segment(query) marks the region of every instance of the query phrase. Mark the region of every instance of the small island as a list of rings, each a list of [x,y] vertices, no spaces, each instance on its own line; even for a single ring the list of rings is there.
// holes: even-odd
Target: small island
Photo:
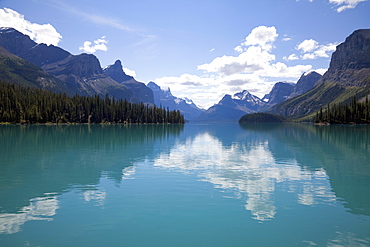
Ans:
[[[260,112],[261,113],[257,113],[247,114],[243,116],[239,119],[239,123],[243,124],[246,123],[276,123],[287,122],[287,118],[283,117],[283,116],[266,113]]]

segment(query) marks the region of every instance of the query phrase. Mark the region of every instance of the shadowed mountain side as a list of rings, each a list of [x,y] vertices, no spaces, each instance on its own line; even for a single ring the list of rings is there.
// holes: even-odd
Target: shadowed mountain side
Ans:
[[[74,93],[69,89],[66,84],[53,76],[50,75],[40,68],[12,54],[2,47],[0,45],[0,81],[5,81],[9,83],[14,84],[21,85],[33,88],[41,88],[46,89],[55,93],[59,93],[64,92],[70,95]]]
[[[287,99],[292,93],[295,87],[295,84],[286,82],[279,82],[274,85],[269,94],[267,94],[263,97],[262,101],[267,102],[267,106],[271,106],[281,102]]]
[[[237,122],[241,116],[246,115],[245,111],[240,110],[221,105],[215,105],[211,107],[203,114],[202,114],[193,120],[195,122]]]
[[[154,104],[154,98],[152,90],[145,85],[144,83],[136,81],[133,77],[128,75],[123,71],[123,67],[121,62],[122,61],[118,60],[112,65],[111,65],[104,69],[104,73],[106,74],[120,84],[124,86],[133,92],[134,95],[140,102]]]
[[[318,80],[322,78],[322,75],[321,75],[314,71],[311,72],[307,74],[304,73],[297,82],[295,86],[294,87],[293,91],[289,96],[288,98],[292,98],[298,96],[307,92],[313,88]]]
[[[103,71],[97,58],[91,54],[87,54],[73,55],[66,51],[58,47],[52,45],[38,44],[31,40],[29,36],[23,34],[12,28],[2,28],[0,31],[0,44],[11,53],[16,55],[37,66],[39,66],[48,73],[54,76],[64,83],[70,92],[65,92],[70,95],[75,94],[88,96],[99,95],[104,96],[108,94],[119,99],[126,99],[133,102],[138,102],[131,91],[108,76]]]
[[[55,76],[66,83],[74,92],[80,95],[91,96],[96,94],[104,96],[108,94],[118,99],[127,99],[136,102],[138,101],[134,99],[133,93],[125,87],[121,85],[105,74],[101,68],[99,61],[94,55],[88,54],[82,54],[78,55],[71,55],[60,61],[53,63],[44,65],[43,68],[49,73]]]

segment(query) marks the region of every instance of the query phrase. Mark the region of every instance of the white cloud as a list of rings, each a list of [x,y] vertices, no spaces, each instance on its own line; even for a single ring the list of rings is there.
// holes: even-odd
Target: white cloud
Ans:
[[[315,59],[318,57],[313,53],[305,53],[307,54],[303,54],[302,57],[303,60]]]
[[[136,72],[135,71],[130,69],[123,66],[122,68],[125,73],[126,74],[133,77],[136,77]]]
[[[242,46],[240,45],[239,45],[233,49],[235,50],[235,51],[239,53],[242,53],[244,50]]]
[[[313,53],[319,57],[328,57],[330,56],[326,53],[330,52],[335,51],[338,44],[336,43],[330,43],[326,45],[320,45],[318,49]]]
[[[258,71],[251,73],[237,73],[228,75],[222,74],[206,74],[202,76],[198,76],[189,74],[185,74],[178,76],[157,78],[153,81],[163,88],[171,88],[171,92],[178,97],[188,97],[192,99],[195,104],[203,108],[207,109],[216,103],[220,101],[222,97],[226,94],[232,95],[243,90],[247,90],[251,93],[261,98],[267,93],[268,93],[276,82],[275,78],[298,79],[302,73],[312,69],[312,65],[298,65],[290,67],[282,63],[279,62],[270,66],[264,70]],[[267,80],[268,77],[272,80]]]
[[[94,43],[93,43],[89,41],[85,41],[83,45],[84,46],[79,47],[79,50],[81,50],[87,53],[94,53],[99,50],[103,51],[107,51],[108,49],[107,45],[108,41],[107,41],[105,36],[104,36],[99,39],[95,40]]]
[[[223,56],[214,58],[210,63],[206,63],[198,66],[197,69],[205,72],[202,76],[184,74],[180,76],[156,78],[154,81],[163,88],[171,88],[172,93],[177,96],[191,98],[200,107],[207,108],[218,102],[226,93],[232,95],[243,90],[247,90],[258,97],[262,97],[271,90],[272,86],[279,80],[297,80],[303,73],[312,69],[312,65],[302,65],[288,66],[284,63],[276,61],[275,55],[271,53],[274,43],[278,35],[275,27],[271,27],[259,26],[251,31],[251,33],[246,37],[246,41],[233,49],[240,54],[236,56]],[[287,60],[297,60],[298,56],[293,54],[285,58]],[[306,50],[314,50],[309,48],[304,46]]]
[[[232,94],[247,89],[251,89],[255,95],[261,97],[272,88],[272,83],[265,82],[261,77],[253,74],[247,74],[239,73],[241,74],[225,75],[216,75],[208,74],[201,77],[196,75],[186,74],[176,77],[167,77],[157,78],[153,81],[163,88],[171,88],[171,92],[178,97],[188,97],[192,99],[196,105],[206,109],[210,107],[215,103],[216,103],[226,94]]]
[[[298,60],[299,58],[296,54],[292,54],[287,57],[283,57],[284,60],[287,61]]]
[[[252,45],[256,45],[259,46],[265,50],[270,51],[272,48],[272,44],[276,39],[278,36],[276,28],[274,26],[268,27],[264,26],[261,26],[254,28],[251,32],[246,38],[246,41],[242,44],[246,46]]]
[[[229,75],[237,73],[253,72],[262,69],[266,67],[270,61],[275,60],[275,56],[262,49],[261,47],[255,46],[250,46],[242,53],[238,57],[230,56],[224,56],[215,58],[211,63],[207,64],[199,65],[197,69],[202,70],[209,72],[214,72]]]
[[[76,8],[70,5],[64,1],[53,1],[52,3],[55,7],[59,8],[84,20],[94,24],[100,26],[111,28],[127,33],[132,34],[140,38],[136,43],[131,46],[136,51],[140,52],[140,58],[148,60],[152,60],[154,56],[153,54],[156,54],[156,45],[158,41],[159,36],[147,33],[144,28],[135,27],[127,24],[121,19],[117,18],[107,15],[103,15],[87,11],[82,10],[81,8]]]
[[[2,8],[4,9],[0,9],[0,27],[11,27],[28,36],[33,40],[38,43],[44,43],[48,45],[58,45],[62,37],[51,24],[43,24],[41,25],[36,23],[32,23],[29,21],[24,19],[24,15],[20,14],[12,9],[6,8]]]
[[[301,50],[306,53],[306,52],[310,52],[316,49],[317,49],[318,45],[318,42],[312,39],[308,39],[310,40],[305,40],[297,46],[296,50]]]
[[[337,12],[341,12],[347,9],[352,9],[356,7],[358,3],[363,2],[368,0],[329,0],[330,3],[337,5],[338,8],[337,9],[336,8]]]
[[[321,68],[319,69],[315,69],[314,71],[322,75],[324,75],[328,69],[329,68]]]
[[[300,57],[304,60],[311,59],[316,59],[320,57],[325,58],[329,57],[329,53],[336,50],[337,43],[330,43],[325,45],[321,45],[316,41],[312,39],[309,40],[305,40],[296,47],[297,50],[301,50],[304,54]]]
[[[297,78],[304,72],[312,69],[312,65],[302,65],[288,66],[285,64],[281,62],[276,62],[278,63],[273,64],[267,68],[263,71],[260,71],[256,72],[257,75],[265,77],[280,78]]]

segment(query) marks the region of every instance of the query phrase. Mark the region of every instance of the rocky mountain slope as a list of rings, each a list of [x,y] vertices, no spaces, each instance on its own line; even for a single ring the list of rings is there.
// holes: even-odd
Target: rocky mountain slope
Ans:
[[[322,78],[322,75],[314,71],[311,72],[302,74],[302,75],[294,87],[293,91],[289,96],[288,98],[293,98],[300,95],[305,93],[312,89],[317,81]]]
[[[269,94],[266,94],[262,99],[263,101],[267,103],[267,105],[274,105],[283,101],[287,99],[292,93],[295,87],[295,85],[294,83],[284,82],[277,82],[273,87]]]
[[[221,101],[210,108],[193,121],[200,121],[204,122],[209,121],[215,122],[222,121],[237,121],[242,115],[258,112],[269,112],[271,108],[280,103],[285,101],[291,97],[297,96],[310,90],[321,76],[321,75],[315,72],[312,72],[307,74],[303,74],[297,83],[283,82],[276,82],[270,92],[263,97],[262,100],[245,90],[234,95],[225,95],[221,100]]]
[[[184,99],[173,96],[170,90],[171,89],[164,90],[154,82],[149,82],[147,86],[152,90],[154,97],[154,103],[159,107],[161,106],[165,108],[169,108],[171,110],[180,110],[180,112],[185,115],[184,116],[187,121],[192,120],[198,116],[202,113],[203,113],[203,110],[197,107],[191,100],[186,98]]]
[[[294,98],[289,99],[275,106],[270,112],[277,114],[295,117],[297,118],[313,113],[329,103],[337,103],[348,102],[353,96],[357,96],[359,100],[370,93],[370,29],[362,29],[354,32],[342,43],[338,45],[336,50],[333,54],[328,71],[315,83],[315,87],[311,90]]]
[[[154,98],[153,91],[144,84],[144,83],[136,81],[133,77],[128,75],[123,71],[123,67],[121,62],[120,60],[116,60],[114,64],[107,67],[103,70],[105,74],[106,74],[113,79],[133,92],[134,95],[140,102],[154,104]]]
[[[239,120],[244,114],[252,113],[257,111],[266,104],[266,103],[257,97],[251,94],[246,90],[235,94],[233,96],[229,95],[225,95],[220,101],[220,102],[211,107],[206,111],[202,114],[192,121],[207,122],[234,122]]]
[[[65,83],[69,90],[69,93],[89,96],[98,94],[103,95],[108,94],[120,99],[127,99],[134,102],[138,101],[131,91],[108,76],[104,73],[97,58],[91,54],[87,54],[73,55],[66,51],[58,47],[52,45],[38,44],[31,40],[28,36],[23,34],[12,28],[0,28],[0,46],[2,46],[11,53],[35,65],[40,67],[48,73],[54,76],[64,83]]]
[[[2,47],[0,45],[0,81],[5,81],[9,83],[27,86],[33,88],[43,88],[50,91],[57,93],[65,92],[66,93],[72,94],[72,93],[65,83],[50,75],[40,68],[12,54]]]

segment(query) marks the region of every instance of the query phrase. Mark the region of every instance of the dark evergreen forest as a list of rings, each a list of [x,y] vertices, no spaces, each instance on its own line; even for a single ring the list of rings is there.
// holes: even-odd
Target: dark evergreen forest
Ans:
[[[97,95],[92,97],[76,95],[70,98],[65,94],[57,94],[49,91],[21,86],[4,82],[0,82],[0,122],[7,123],[109,123],[184,123],[184,117],[178,110],[174,111],[155,106],[151,106],[141,103],[132,103],[125,100],[117,100],[107,95],[103,97]]]
[[[370,103],[367,97],[364,102],[358,102],[356,98],[357,97],[353,97],[349,103],[335,104],[331,104],[333,105],[328,104],[325,109],[321,108],[316,114],[314,121],[315,123],[336,124],[370,124]]]
[[[284,122],[288,121],[285,117],[278,115],[271,114],[267,113],[259,112],[261,113],[257,113],[247,114],[243,116],[239,119],[239,123],[273,123]]]

